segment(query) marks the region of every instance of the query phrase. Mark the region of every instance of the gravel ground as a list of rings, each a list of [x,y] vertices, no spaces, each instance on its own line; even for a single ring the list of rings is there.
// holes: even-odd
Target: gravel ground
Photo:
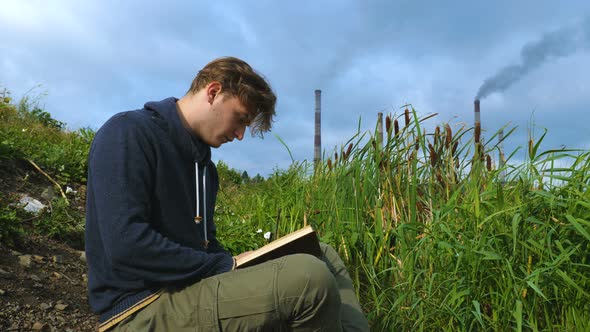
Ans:
[[[98,326],[98,319],[90,310],[87,299],[86,273],[87,269],[83,253],[58,242],[40,237],[34,237],[26,240],[17,248],[8,248],[0,244],[0,331],[96,331]]]

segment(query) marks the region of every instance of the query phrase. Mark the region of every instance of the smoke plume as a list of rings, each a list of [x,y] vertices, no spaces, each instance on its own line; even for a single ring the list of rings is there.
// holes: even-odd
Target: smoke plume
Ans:
[[[518,81],[524,76],[544,63],[549,60],[569,55],[579,50],[590,46],[590,17],[588,17],[573,25],[564,27],[552,32],[547,33],[539,40],[527,43],[521,50],[521,64],[516,64],[507,66],[501,69],[494,75],[486,79],[478,91],[476,99],[482,99],[494,92],[503,92],[513,84]]]

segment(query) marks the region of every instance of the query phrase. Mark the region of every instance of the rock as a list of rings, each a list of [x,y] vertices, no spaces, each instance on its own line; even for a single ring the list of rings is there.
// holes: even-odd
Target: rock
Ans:
[[[80,260],[82,260],[84,262],[88,261],[86,260],[86,256],[85,251],[81,251],[79,252],[80,254]]]
[[[20,255],[19,258],[19,264],[24,267],[26,268],[30,268],[32,264],[31,255]]]
[[[41,278],[34,274],[33,273],[30,277],[30,279],[37,282],[41,282]]]
[[[44,257],[39,255],[33,255],[32,257],[35,262],[39,263],[43,263],[44,261]]]
[[[49,325],[43,323],[37,322],[33,324],[32,330],[37,331],[49,331],[50,329]]]
[[[45,311],[51,308],[51,305],[46,303],[41,303],[39,306],[41,309]]]
[[[49,186],[41,193],[41,197],[46,200],[48,201],[52,201],[56,196],[54,186]]]
[[[3,296],[6,292],[4,290],[0,289],[0,296]]]
[[[88,279],[87,274],[83,274],[82,277],[83,282],[86,282],[84,283],[88,282]]]
[[[64,262],[64,259],[62,255],[56,255],[54,256],[53,257],[53,262],[60,264]]]
[[[69,306],[66,304],[58,304],[55,306],[55,310],[56,309],[60,311],[66,310],[65,309]]]
[[[53,278],[57,279],[61,279],[62,277],[62,275],[61,274],[57,272],[53,272],[52,275]]]
[[[20,256],[23,254],[15,250],[10,250],[10,253],[14,256]]]
[[[0,268],[0,278],[7,279],[12,279],[14,278],[12,274],[11,273],[4,270]]]

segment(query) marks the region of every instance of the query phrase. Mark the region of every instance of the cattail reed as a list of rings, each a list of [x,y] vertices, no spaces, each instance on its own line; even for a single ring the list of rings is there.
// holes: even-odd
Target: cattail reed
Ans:
[[[434,148],[434,146],[430,143],[428,143],[429,152],[430,162],[432,167],[435,167],[437,159],[437,154]]]
[[[399,133],[399,124],[396,118],[394,121],[394,131],[396,137]]]
[[[408,127],[410,122],[410,116],[408,108],[406,108],[404,112],[405,120],[405,127]]]
[[[486,167],[488,171],[492,171],[492,162],[491,158],[489,154],[487,154],[486,157]]]
[[[446,139],[445,140],[445,147],[448,149],[450,147],[452,140],[452,131],[449,125],[447,123],[445,126]]]
[[[338,161],[338,154],[339,153],[335,152],[334,157],[334,162],[337,163]]]
[[[533,155],[533,149],[534,143],[532,138],[530,138],[528,144],[528,148],[529,156],[532,157]]]
[[[440,172],[441,171],[437,171],[436,173],[436,177],[440,185],[443,186],[445,185],[445,182]]]
[[[478,142],[477,142],[475,146],[475,156],[474,158],[482,159],[482,161],[484,157],[482,152],[483,152],[482,144]]]
[[[453,145],[453,147],[451,153],[453,155],[455,155],[458,148],[458,143],[460,142],[456,141],[455,142]]]
[[[328,159],[327,161],[327,165],[330,171],[332,170],[332,163],[331,159]]]
[[[437,146],[438,146],[440,135],[440,127],[438,126],[436,126],[434,136],[434,145]]]
[[[480,142],[481,129],[481,125],[478,121],[475,125],[475,127],[474,140],[476,144]]]
[[[386,117],[386,130],[388,134],[389,135],[390,135],[391,123],[391,118],[388,114]]]
[[[345,153],[344,154],[343,159],[347,160],[350,155],[350,154],[352,150],[353,145],[354,144],[350,143]]]

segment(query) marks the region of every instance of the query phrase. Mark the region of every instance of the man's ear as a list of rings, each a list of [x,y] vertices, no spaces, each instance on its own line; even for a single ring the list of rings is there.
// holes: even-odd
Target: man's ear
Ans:
[[[222,87],[221,83],[216,81],[213,81],[206,86],[207,95],[208,103],[212,104],[215,97],[221,93]]]

